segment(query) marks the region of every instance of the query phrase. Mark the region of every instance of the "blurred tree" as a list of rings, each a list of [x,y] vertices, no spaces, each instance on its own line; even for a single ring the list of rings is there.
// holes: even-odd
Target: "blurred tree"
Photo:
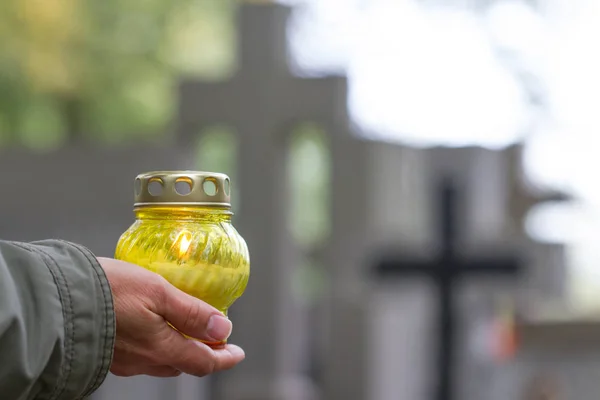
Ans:
[[[169,121],[174,107],[174,88],[181,74],[200,75],[208,79],[217,79],[231,72],[234,59],[234,18],[235,2],[230,0],[3,0],[0,4],[0,132],[0,142],[17,142],[35,146],[51,146],[86,135],[108,141],[121,140],[124,134],[157,135]]]

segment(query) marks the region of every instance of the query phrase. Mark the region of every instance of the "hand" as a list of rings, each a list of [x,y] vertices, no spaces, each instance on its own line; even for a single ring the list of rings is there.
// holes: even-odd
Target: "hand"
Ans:
[[[185,373],[201,377],[216,372],[232,368],[246,357],[241,348],[228,344],[224,349],[214,350],[201,342],[185,338],[179,331],[191,337],[203,340],[216,342],[226,340],[231,333],[232,324],[223,314],[211,306],[177,289],[160,276],[141,267],[112,259],[99,258],[100,263],[105,271],[109,281],[113,295],[116,318],[116,339],[111,372],[118,376],[149,375],[159,377],[172,377]],[[167,321],[173,325],[177,330],[168,325]]]

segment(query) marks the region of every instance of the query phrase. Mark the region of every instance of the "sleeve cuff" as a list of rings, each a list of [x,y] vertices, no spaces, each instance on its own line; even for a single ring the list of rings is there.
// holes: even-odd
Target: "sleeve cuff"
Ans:
[[[56,280],[65,319],[65,358],[60,379],[56,388],[55,399],[78,399],[89,396],[103,383],[109,371],[113,356],[116,326],[112,295],[109,283],[104,271],[95,257],[87,248],[65,241],[52,240],[33,243],[35,249],[42,257]]]

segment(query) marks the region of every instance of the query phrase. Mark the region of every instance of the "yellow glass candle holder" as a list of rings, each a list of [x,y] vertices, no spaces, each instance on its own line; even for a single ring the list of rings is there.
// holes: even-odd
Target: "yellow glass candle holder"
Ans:
[[[233,226],[229,189],[231,180],[225,174],[191,171],[165,171],[147,173],[138,176],[135,181],[135,198],[134,211],[136,219],[129,229],[120,237],[114,258],[143,267],[162,276],[177,288],[211,305],[226,315],[230,307],[244,292],[248,283],[250,271],[249,252],[245,241]],[[226,342],[213,343],[203,342],[214,348],[223,347]]]

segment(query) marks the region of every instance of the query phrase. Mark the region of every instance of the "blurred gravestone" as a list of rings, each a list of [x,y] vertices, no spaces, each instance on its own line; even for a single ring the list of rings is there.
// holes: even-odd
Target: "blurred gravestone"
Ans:
[[[463,284],[457,300],[463,328],[458,335],[461,339],[459,354],[458,397],[471,400],[484,398],[490,387],[484,383],[493,381],[499,369],[491,352],[492,338],[489,331],[483,337],[483,348],[474,348],[475,339],[474,334],[491,327],[498,315],[498,299],[514,299],[519,310],[524,306],[534,306],[549,300],[561,300],[564,290],[565,267],[563,245],[537,243],[526,235],[523,221],[532,206],[550,201],[563,201],[567,196],[555,193],[533,193],[523,184],[519,144],[504,150],[492,150],[476,147],[452,148],[433,148],[421,151],[419,168],[409,170],[413,180],[421,180],[421,185],[413,184],[411,188],[412,196],[421,200],[418,204],[412,203],[409,213],[420,217],[420,239],[407,244],[406,237],[415,234],[414,228],[404,227],[402,238],[410,249],[427,249],[430,245],[430,232],[422,227],[430,225],[431,213],[424,212],[433,198],[427,183],[449,174],[465,183],[464,218],[460,221],[464,234],[457,239],[459,251],[464,254],[478,254],[492,250],[518,251],[526,257],[526,275],[517,284],[482,278]],[[374,313],[380,333],[376,342],[389,344],[404,333],[412,341],[404,346],[401,339],[383,349],[373,360],[383,360],[386,354],[392,354],[374,367],[379,372],[375,374],[371,399],[388,399],[391,393],[400,393],[407,398],[425,399],[427,389],[433,382],[423,381],[422,375],[435,366],[428,363],[430,352],[419,344],[432,328],[423,318],[430,318],[430,295],[426,288],[415,284],[379,285],[375,292]],[[421,371],[421,377],[405,380],[390,371],[410,371],[417,359],[415,368]],[[389,213],[387,220],[391,221],[399,214]],[[414,312],[407,312],[407,306],[414,303]],[[418,309],[428,314],[417,317]],[[484,349],[484,355],[472,353]],[[394,191],[388,188],[385,194],[389,195]],[[406,359],[400,355],[411,353]],[[391,187],[393,180],[385,183]],[[395,201],[402,208],[402,201]],[[409,326],[413,333],[408,334]],[[399,186],[407,184],[400,181]]]
[[[404,187],[404,195],[396,199],[397,207],[405,209],[404,214],[411,215],[417,224],[411,227],[404,227],[397,243],[408,253],[428,259],[435,244],[433,228],[439,224],[431,210],[439,199],[431,183],[437,181],[444,175],[461,181],[462,198],[459,212],[462,218],[457,222],[461,228],[459,236],[455,238],[457,253],[468,257],[470,252],[480,257],[487,249],[478,248],[476,253],[469,243],[476,237],[478,244],[484,243],[496,245],[494,249],[498,253],[498,239],[502,225],[502,188],[497,177],[499,155],[495,152],[473,147],[461,148],[431,148],[412,152],[416,155],[412,164],[404,162],[403,169],[392,168],[387,172],[390,176],[386,183],[388,187],[393,186]],[[400,397],[422,400],[430,398],[432,388],[437,382],[428,380],[439,366],[433,361],[432,347],[437,339],[434,321],[435,305],[432,300],[435,296],[434,289],[426,282],[418,282],[413,281],[378,284],[373,305],[375,320],[379,330],[376,343],[394,343],[380,348],[378,358],[390,354],[381,365],[374,365],[378,372],[372,384],[371,399],[376,400],[385,400],[398,393]],[[475,286],[483,280],[498,286],[498,279],[473,278],[470,284],[461,283],[457,291],[458,333],[457,369],[462,364],[464,357],[464,342],[465,332],[469,331],[469,321],[465,319],[464,286]],[[463,386],[462,373],[456,373],[458,380],[455,384],[459,390],[456,397],[461,398]],[[404,379],[394,371],[403,371],[402,375],[411,374],[411,379]],[[409,197],[415,198],[419,201],[404,204]],[[393,218],[393,210],[388,210],[389,218]],[[388,236],[388,244],[394,243]],[[401,180],[393,176],[400,174]]]
[[[502,230],[506,214],[506,185],[504,160],[500,152],[477,147],[448,148],[440,147],[429,149],[430,179],[436,179],[441,175],[450,174],[463,182],[464,198],[462,219],[460,223],[463,229],[457,240],[459,251],[464,254],[485,252],[491,249],[498,251],[503,247],[509,247],[507,241],[502,236]],[[456,394],[458,398],[466,399],[478,396],[472,393],[479,393],[479,382],[489,377],[492,372],[484,362],[470,355],[473,336],[481,324],[488,324],[495,311],[494,301],[500,289],[506,289],[508,282],[482,277],[463,282],[457,294],[457,306],[461,321],[459,332],[457,373]]]
[[[335,399],[389,399],[391,395],[398,398],[419,398],[420,388],[427,385],[427,359],[430,351],[429,328],[432,307],[428,307],[431,297],[426,286],[415,283],[373,286],[367,276],[371,256],[377,256],[377,250],[391,243],[412,250],[418,255],[426,254],[428,242],[428,207],[430,200],[425,197],[427,164],[422,150],[394,144],[354,139],[333,147],[333,233],[329,251],[332,283],[329,292],[331,299],[331,344],[328,373],[330,377],[327,382],[338,382]],[[336,360],[352,356],[353,363],[336,368]],[[339,383],[353,381],[351,386]]]
[[[373,142],[342,135],[331,137],[332,161],[332,196],[331,200],[332,232],[325,254],[330,270],[326,301],[327,331],[326,355],[324,373],[324,399],[343,399],[354,400],[371,399],[371,387],[377,379],[380,364],[384,364],[386,358],[372,358],[373,353],[382,345],[377,339],[381,325],[372,330],[371,300],[373,290],[365,276],[369,250],[391,237],[402,236],[415,225],[414,217],[418,215],[409,211],[419,203],[410,198],[409,194],[419,194],[402,187],[388,184],[398,178],[398,172],[410,169],[406,161],[410,161],[405,155],[408,149],[395,145]],[[403,380],[418,379],[418,369],[397,378]],[[409,305],[405,310],[409,313],[414,310]],[[414,363],[418,362],[414,358],[407,356]]]
[[[548,202],[564,201],[568,198],[563,193],[536,191],[527,185],[522,167],[522,144],[515,144],[503,150],[496,151],[479,148],[443,149],[434,150],[432,159],[438,170],[444,173],[450,169],[467,178],[471,192],[468,218],[463,222],[468,228],[468,235],[464,237],[463,248],[467,252],[503,246],[517,250],[526,257],[526,272],[517,285],[480,280],[464,286],[461,300],[466,329],[463,333],[463,360],[460,369],[462,375],[461,398],[478,400],[490,390],[484,382],[492,380],[502,366],[497,363],[492,354],[475,354],[473,344],[478,329],[487,324],[489,329],[498,317],[498,299],[508,298],[515,304],[517,313],[526,312],[529,308],[552,301],[563,301],[566,269],[564,255],[564,245],[541,243],[529,237],[525,229],[525,219],[533,207]],[[488,336],[487,340],[490,347],[492,338]]]
[[[231,400],[255,399],[311,399],[317,396],[314,385],[306,375],[307,361],[306,336],[315,334],[308,324],[306,308],[294,301],[291,288],[293,272],[300,257],[299,249],[295,246],[288,228],[288,188],[286,180],[286,162],[292,130],[298,121],[315,121],[332,133],[346,133],[346,79],[338,77],[310,79],[295,78],[288,69],[286,29],[289,7],[260,1],[255,5],[242,4],[239,21],[240,63],[238,74],[228,81],[217,83],[190,81],[181,84],[181,101],[177,130],[185,145],[189,144],[199,130],[208,125],[223,123],[234,127],[239,134],[238,182],[242,198],[235,224],[250,246],[253,269],[248,290],[232,311],[236,327],[232,340],[240,344],[247,352],[247,360],[236,369],[219,377],[218,390],[220,398]],[[260,312],[260,323],[256,322]]]
[[[435,360],[435,372],[432,379],[433,387],[428,397],[441,400],[456,398],[456,344],[457,311],[455,305],[455,294],[461,280],[467,280],[473,276],[513,277],[518,275],[522,269],[522,263],[516,255],[502,253],[485,257],[477,256],[470,258],[460,254],[457,242],[460,232],[460,219],[456,217],[461,215],[461,185],[451,175],[439,178],[438,191],[435,192],[438,212],[433,214],[437,220],[437,255],[433,260],[416,258],[394,251],[393,255],[388,255],[375,265],[376,275],[383,280],[394,278],[427,278],[435,286],[437,297],[436,340],[437,353]]]
[[[468,218],[463,222],[468,228],[468,235],[462,240],[466,252],[502,246],[517,250],[526,257],[526,271],[522,279],[515,286],[482,280],[465,285],[461,299],[466,328],[463,334],[463,360],[460,370],[462,374],[461,399],[480,399],[490,388],[482,382],[492,380],[499,367],[491,354],[484,355],[472,353],[475,333],[486,324],[490,327],[498,316],[498,298],[510,298],[520,313],[531,307],[553,300],[559,302],[564,294],[565,278],[564,246],[557,244],[540,243],[529,237],[525,229],[525,219],[532,208],[543,203],[566,200],[567,196],[561,193],[536,191],[527,186],[522,165],[522,144],[516,144],[502,150],[489,150],[481,148],[443,149],[434,150],[432,161],[438,165],[437,170],[444,172],[451,168],[459,175],[467,178],[471,192]],[[488,346],[493,337],[487,336]]]

